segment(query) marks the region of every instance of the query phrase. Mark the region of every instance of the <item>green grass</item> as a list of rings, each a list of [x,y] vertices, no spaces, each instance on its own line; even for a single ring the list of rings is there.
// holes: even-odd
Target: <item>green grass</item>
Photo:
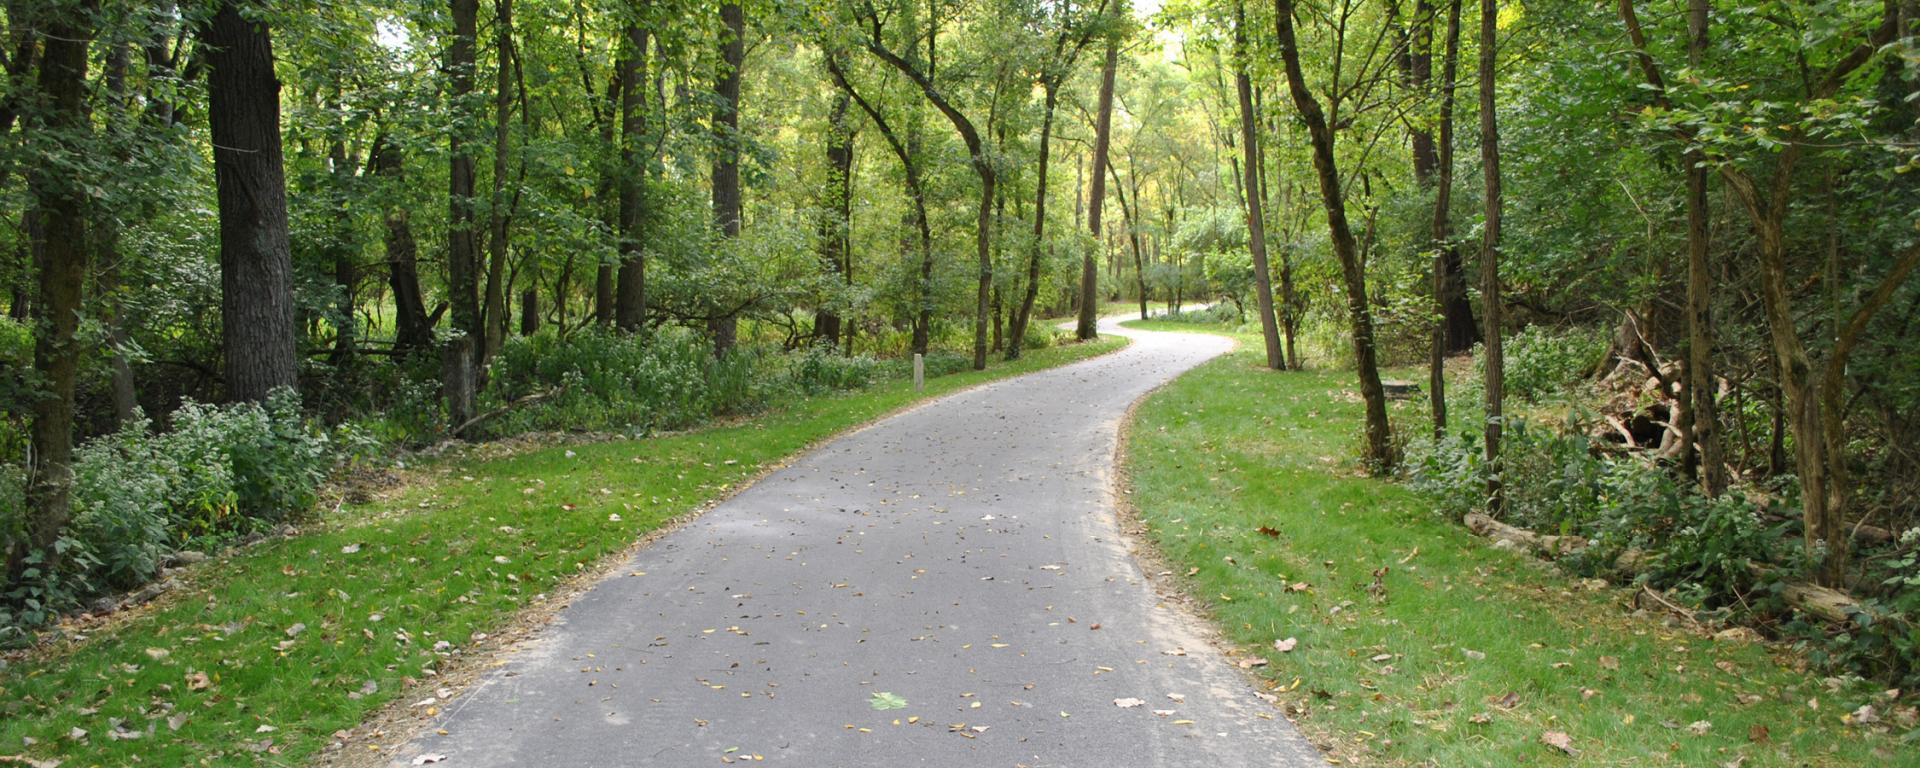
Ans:
[[[1380,764],[1473,765],[1555,764],[1570,758],[1540,740],[1549,730],[1567,733],[1581,765],[1803,765],[1920,764],[1920,746],[1846,722],[1848,714],[1874,695],[1856,685],[1832,691],[1787,650],[1740,640],[1721,641],[1631,613],[1629,592],[1590,587],[1534,559],[1491,548],[1398,484],[1359,476],[1354,470],[1362,416],[1349,371],[1275,373],[1262,370],[1258,337],[1243,337],[1239,351],[1197,369],[1152,396],[1137,412],[1128,453],[1134,500],[1159,550],[1212,613],[1233,643],[1272,662],[1260,670],[1309,732],[1347,757]],[[1422,423],[1424,406],[1404,402],[1394,415],[1399,426]],[[1278,653],[1272,643],[1292,636],[1299,642],[1291,653]],[[1384,600],[1367,590],[1383,567]],[[1191,325],[1135,323],[1138,327],[1194,331]]]
[[[1018,362],[932,379],[921,396],[905,381],[890,381],[856,394],[801,400],[744,423],[658,438],[544,448],[493,459],[454,459],[430,466],[391,499],[330,513],[309,533],[260,545],[194,568],[187,588],[74,646],[42,653],[0,670],[0,757],[16,752],[81,765],[282,765],[300,763],[390,700],[432,696],[432,671],[472,645],[476,633],[495,633],[563,580],[624,549],[645,534],[814,443],[921,399],[994,379],[1080,360],[1125,345],[1116,338],[1034,351]],[[140,738],[114,740],[115,721]],[[68,738],[75,727],[89,732],[84,739]]]

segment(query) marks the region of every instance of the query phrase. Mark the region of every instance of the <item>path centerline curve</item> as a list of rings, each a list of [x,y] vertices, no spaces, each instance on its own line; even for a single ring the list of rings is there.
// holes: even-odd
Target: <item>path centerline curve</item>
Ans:
[[[1133,338],[1122,351],[944,396],[832,440],[638,552],[622,574],[595,584],[465,694],[418,739],[393,755],[399,766],[422,754],[445,755],[444,766],[680,766],[754,759],[796,766],[1324,766],[1318,752],[1206,641],[1190,617],[1162,603],[1131,557],[1118,527],[1110,491],[1118,425],[1131,404],[1159,385],[1232,348],[1222,336],[1125,330],[1117,317],[1102,319],[1100,331]],[[903,708],[877,711],[870,703],[882,691],[907,702]]]

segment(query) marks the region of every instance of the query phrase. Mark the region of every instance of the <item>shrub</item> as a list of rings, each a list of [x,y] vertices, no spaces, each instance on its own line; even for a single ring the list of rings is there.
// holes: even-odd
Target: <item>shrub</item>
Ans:
[[[882,368],[877,360],[864,356],[843,356],[826,347],[816,345],[792,356],[788,377],[791,384],[798,391],[811,395],[827,392],[855,390],[870,386],[881,376]]]
[[[175,414],[173,431],[153,435],[150,422],[140,415],[115,432],[78,447],[73,464],[72,520],[56,548],[61,554],[59,569],[31,568],[0,602],[0,632],[17,641],[21,628],[39,625],[95,595],[135,587],[154,578],[168,555],[179,548],[216,548],[235,537],[309,512],[332,459],[328,437],[309,428],[292,390],[280,390],[262,404],[204,405],[187,400]],[[0,470],[0,545],[10,551],[24,531],[20,470],[10,466]]]
[[[1064,332],[1045,323],[1035,322],[1027,326],[1022,337],[1022,348],[1026,351],[1030,351],[1044,349],[1055,345]]]
[[[489,434],[498,435],[547,430],[586,431],[617,429],[673,429],[685,427],[715,415],[750,412],[762,408],[785,382],[771,367],[780,362],[756,347],[740,346],[716,358],[706,338],[688,329],[668,326],[650,334],[621,334],[596,327],[562,337],[552,331],[509,340],[490,366],[490,383],[479,406],[482,412],[534,395],[543,395],[541,402],[511,410],[480,428]]]
[[[1558,331],[1539,326],[1529,326],[1504,338],[1504,382],[1507,395],[1530,403],[1562,393],[1595,371],[1604,360],[1607,349],[1607,337],[1599,331],[1580,328]],[[1476,346],[1474,353],[1475,381],[1484,381],[1484,346]]]

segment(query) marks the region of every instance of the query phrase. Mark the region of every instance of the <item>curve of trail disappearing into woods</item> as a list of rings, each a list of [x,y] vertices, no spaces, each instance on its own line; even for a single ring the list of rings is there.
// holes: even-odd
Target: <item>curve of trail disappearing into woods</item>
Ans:
[[[1119,425],[1130,404],[1179,374],[1230,349],[1223,337],[1125,330],[1109,318],[1101,331],[1133,337],[1133,344],[1111,355],[946,396],[829,442],[641,551],[628,567],[590,589],[443,714],[424,737],[393,755],[400,766],[423,754],[445,755],[445,766],[680,766],[756,760],[802,766],[1324,766],[1318,753],[1207,640],[1194,619],[1162,601],[1129,554],[1114,512],[1111,469]]]

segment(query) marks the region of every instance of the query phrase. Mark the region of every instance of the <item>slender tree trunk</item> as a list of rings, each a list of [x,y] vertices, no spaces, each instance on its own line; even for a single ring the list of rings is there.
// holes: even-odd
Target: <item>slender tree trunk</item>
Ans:
[[[328,362],[335,367],[350,365],[357,353],[358,333],[356,311],[359,276],[357,231],[349,217],[343,215],[334,218],[327,248],[331,253],[336,296],[334,325],[336,334],[334,346]],[[330,140],[328,159],[331,167],[330,180],[337,210],[345,210],[353,173],[343,138]]]
[[[76,382],[82,350],[76,338],[88,268],[86,208],[88,197],[83,184],[50,168],[29,168],[28,183],[45,237],[38,279],[34,367],[42,388],[32,403],[30,435],[31,457],[25,492],[27,515],[23,533],[7,556],[7,587],[19,584],[30,566],[49,574],[60,565],[61,551],[55,546],[71,517],[72,453]],[[83,135],[90,130],[86,98],[87,51],[92,34],[90,23],[94,8],[87,4],[45,17],[45,43],[37,87],[46,107],[37,127],[74,154],[86,151]]]
[[[1286,370],[1287,362],[1283,354],[1272,289],[1265,231],[1265,202],[1257,184],[1248,187],[1250,193],[1245,200],[1257,311],[1260,317],[1267,367],[1273,370]],[[1234,79],[1239,108],[1244,165],[1249,168],[1261,168],[1257,121],[1253,106],[1245,25],[1244,2],[1238,2],[1235,8],[1235,24]]]
[[[1345,202],[1334,151],[1335,135],[1317,99],[1309,90],[1301,68],[1299,50],[1292,21],[1293,0],[1276,0],[1276,24],[1289,90],[1296,107],[1309,130],[1314,161],[1334,251],[1340,263],[1345,286],[1357,372],[1366,414],[1366,459],[1373,469],[1383,472],[1391,469],[1395,461],[1383,387],[1379,376],[1372,319],[1368,304],[1364,269],[1345,210]]]
[[[222,276],[222,318],[227,394],[234,400],[263,400],[273,389],[296,386],[297,366],[291,263],[282,148],[279,126],[279,82],[275,76],[270,33],[265,21],[244,17],[240,0],[224,0],[201,34],[207,46],[209,108],[220,224],[220,260]]]
[[[1042,258],[1045,246],[1045,228],[1052,127],[1057,101],[1058,84],[1056,79],[1047,79],[1043,84],[1043,114],[1037,163],[1033,238],[1028,259],[1025,289],[1012,317],[1011,336],[1005,356],[1008,361],[1020,358],[1024,338],[1038,293]]]
[[[513,62],[516,55],[513,41],[512,0],[496,0],[495,34],[498,61],[494,107],[494,147],[489,214],[488,262],[486,279],[483,329],[484,346],[475,365],[480,368],[499,351],[503,343],[508,321],[506,302],[506,264],[510,241],[510,207],[506,188],[510,154],[509,144],[512,109]]]
[[[1104,59],[1097,105],[1093,167],[1087,207],[1087,225],[1096,243],[1102,236],[1102,211],[1105,199],[1105,176],[1109,159],[1111,139],[1111,120],[1117,65],[1119,39],[1111,36],[1108,42]],[[1098,266],[1096,262],[1097,245],[1083,252],[1080,286],[1081,301],[1076,326],[1076,337],[1084,342],[1098,337],[1097,325],[1100,301],[1098,289]]]
[[[651,159],[642,152],[647,133],[643,83],[647,82],[648,31],[631,23],[624,29],[622,51],[618,67],[620,129],[618,191],[618,232],[620,259],[615,300],[615,324],[621,331],[636,332],[644,327],[647,309],[646,286],[646,264],[643,247],[646,211],[645,184]]]
[[[1456,299],[1465,301],[1458,249],[1453,241],[1451,221],[1451,201],[1454,173],[1454,117],[1462,0],[1450,0],[1449,5],[1441,90],[1435,190],[1430,246],[1434,253],[1432,272],[1436,319],[1430,353],[1430,399],[1434,437],[1444,437],[1448,420],[1446,392],[1445,360],[1454,351],[1453,314],[1450,310]],[[1470,306],[1465,316],[1471,318]]]
[[[1711,307],[1712,296],[1710,263],[1711,217],[1708,183],[1708,160],[1702,151],[1690,148],[1683,156],[1687,182],[1688,232],[1688,285],[1687,294],[1689,341],[1687,357],[1689,388],[1692,402],[1691,419],[1692,443],[1698,447],[1699,478],[1703,492],[1715,498],[1725,492],[1728,483],[1716,399],[1717,391],[1713,363],[1714,334]],[[1688,52],[1690,67],[1702,67],[1707,47],[1710,8],[1708,0],[1688,0]]]
[[[713,122],[719,145],[715,151],[712,169],[712,203],[715,222],[723,238],[733,240],[740,236],[742,204],[739,170],[739,108],[741,69],[744,59],[744,13],[738,2],[726,2],[720,8],[725,32],[721,51],[723,66],[716,85],[717,102]],[[737,334],[737,317],[730,311],[707,319],[716,355],[725,355],[735,343]]]
[[[1488,504],[1491,512],[1498,516],[1504,505],[1501,453],[1504,377],[1501,282],[1499,270],[1502,205],[1502,195],[1496,107],[1495,74],[1497,63],[1497,0],[1480,0],[1479,65],[1479,111],[1485,206],[1481,261],[1481,283],[1485,329],[1485,454],[1489,470]]]

